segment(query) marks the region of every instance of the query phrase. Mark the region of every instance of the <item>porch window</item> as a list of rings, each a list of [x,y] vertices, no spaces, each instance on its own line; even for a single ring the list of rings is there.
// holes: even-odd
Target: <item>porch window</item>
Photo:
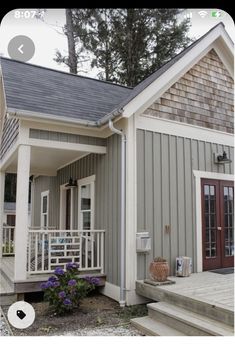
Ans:
[[[49,190],[48,190],[41,193],[41,222],[40,224],[41,228],[48,228],[49,224],[48,218],[49,208]]]
[[[82,179],[78,181],[78,218],[79,229],[82,230],[93,230],[94,228],[94,187],[95,177],[94,175],[87,178]]]

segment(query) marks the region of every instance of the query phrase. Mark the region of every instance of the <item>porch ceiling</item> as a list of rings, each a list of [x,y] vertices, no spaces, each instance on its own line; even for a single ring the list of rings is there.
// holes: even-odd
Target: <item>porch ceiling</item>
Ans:
[[[43,147],[37,147],[31,146],[30,174],[49,175],[56,175],[58,169],[71,162],[80,158],[85,155],[89,154],[89,152],[77,151],[72,151],[64,149],[47,148]],[[18,152],[16,151],[12,156],[9,164],[7,168],[6,172],[17,173],[17,162]]]

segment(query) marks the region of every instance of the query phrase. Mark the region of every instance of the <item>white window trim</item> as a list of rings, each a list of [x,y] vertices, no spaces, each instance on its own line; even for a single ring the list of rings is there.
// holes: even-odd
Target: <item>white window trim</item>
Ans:
[[[196,264],[197,262],[196,268],[196,272],[202,272],[203,270],[203,260],[202,239],[202,219],[201,198],[201,179],[212,179],[221,180],[234,181],[234,175],[230,174],[226,174],[210,172],[201,171],[197,170],[193,170],[193,174],[195,178],[195,186],[196,208]]]
[[[78,191],[78,229],[81,230],[81,225],[80,227],[81,222],[81,218],[80,214],[81,208],[81,199],[80,194],[81,196],[81,187],[85,185],[91,185],[91,230],[94,230],[94,226],[95,210],[95,181],[96,177],[95,175],[91,175],[91,176],[78,180],[77,179]]]
[[[66,192],[68,188],[66,186],[67,182],[66,184],[60,185],[60,213],[59,228],[60,230],[64,230],[65,229],[66,221]],[[74,220],[73,222],[74,214],[74,188],[71,188],[71,197],[70,216],[70,229],[73,230],[74,228]]]
[[[47,190],[42,192],[41,193],[41,203],[40,220],[40,227],[43,228],[44,228],[43,221],[44,223],[43,219],[43,215],[47,214],[47,219],[46,228],[50,227],[49,226],[49,190]],[[47,197],[47,209],[46,213],[43,214],[42,209],[43,211],[43,197],[47,196],[45,197]]]

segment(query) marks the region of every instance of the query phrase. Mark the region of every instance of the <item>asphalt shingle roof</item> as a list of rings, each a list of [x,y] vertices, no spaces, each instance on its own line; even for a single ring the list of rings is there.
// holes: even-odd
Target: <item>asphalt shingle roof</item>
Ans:
[[[111,83],[58,71],[5,58],[1,58],[1,63],[6,97],[7,107],[19,110],[23,110],[73,118],[96,122],[108,113],[112,112],[124,99],[128,97],[132,89]]]

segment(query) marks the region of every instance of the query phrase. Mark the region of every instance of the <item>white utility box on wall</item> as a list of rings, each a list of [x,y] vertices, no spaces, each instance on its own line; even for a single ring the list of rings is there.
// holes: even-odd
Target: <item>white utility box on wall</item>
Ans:
[[[148,253],[151,249],[151,238],[149,236],[149,232],[139,232],[137,233],[136,234],[136,251],[142,253]]]

